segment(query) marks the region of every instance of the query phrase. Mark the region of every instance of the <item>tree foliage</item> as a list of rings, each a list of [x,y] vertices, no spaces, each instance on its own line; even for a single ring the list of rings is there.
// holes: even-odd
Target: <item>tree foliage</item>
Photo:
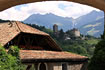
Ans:
[[[105,65],[105,40],[100,41],[96,46],[96,49],[95,49],[93,57],[92,56],[91,61],[88,68],[90,69],[88,70],[104,70],[105,68],[104,69]]]
[[[0,47],[0,70],[23,70],[23,68],[19,58],[19,49],[15,46],[11,46],[11,47],[8,52],[1,46]]]

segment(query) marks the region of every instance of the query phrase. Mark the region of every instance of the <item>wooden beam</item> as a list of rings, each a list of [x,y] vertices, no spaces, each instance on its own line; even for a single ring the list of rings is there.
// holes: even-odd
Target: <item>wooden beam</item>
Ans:
[[[31,46],[34,40],[34,38],[32,38],[30,44]]]
[[[100,37],[105,40],[105,11],[104,14],[104,31],[102,36]]]
[[[104,29],[103,38],[105,41],[105,11],[104,14]]]
[[[36,45],[38,45],[37,37],[33,38],[35,39]]]
[[[17,41],[17,45],[19,46],[19,41],[20,43],[21,37],[23,35],[20,34]]]
[[[62,1],[62,0],[0,0],[0,11],[2,11],[8,8],[18,5],[23,4],[36,2],[49,1]],[[105,0],[64,0],[63,1],[67,1],[72,2],[70,1],[75,2],[77,2],[78,3],[87,5],[92,6],[96,8],[98,8],[105,11],[105,7],[104,9],[105,5]]]

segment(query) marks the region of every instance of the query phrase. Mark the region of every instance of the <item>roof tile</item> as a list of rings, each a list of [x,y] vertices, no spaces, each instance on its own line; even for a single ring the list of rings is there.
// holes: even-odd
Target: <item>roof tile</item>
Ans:
[[[68,52],[61,52],[53,51],[49,51],[39,50],[41,51],[37,50],[20,50],[20,58],[23,59],[28,59],[26,60],[31,59],[86,59],[87,57],[76,54]]]

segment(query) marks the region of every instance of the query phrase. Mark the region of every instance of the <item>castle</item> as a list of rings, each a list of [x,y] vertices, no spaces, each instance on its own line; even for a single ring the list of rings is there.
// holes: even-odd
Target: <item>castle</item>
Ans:
[[[70,32],[72,35],[72,37],[80,37],[80,31],[76,28],[74,28],[70,30]],[[53,26],[53,31],[56,36],[59,34],[58,26],[59,25],[55,24]],[[67,36],[68,36],[66,33],[64,34]]]
[[[54,34],[58,34],[58,25],[56,24],[53,25],[53,30]]]
[[[71,30],[71,32],[74,36],[75,37],[80,37],[80,31],[78,29],[74,28]]]

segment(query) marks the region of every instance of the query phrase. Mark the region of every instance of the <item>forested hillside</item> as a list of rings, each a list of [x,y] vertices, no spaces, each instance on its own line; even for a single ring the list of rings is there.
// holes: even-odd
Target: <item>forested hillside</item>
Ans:
[[[76,38],[65,40],[64,37],[65,31],[64,33],[63,29],[59,30],[59,36],[56,36],[51,29],[48,29],[43,26],[39,26],[35,24],[27,24],[29,25],[40,30],[45,32],[49,34],[50,34],[51,38],[52,36],[53,38],[57,43],[58,44],[59,44],[61,48],[65,51],[71,52],[83,55],[91,57],[93,54],[95,47],[95,46],[100,40],[100,38],[96,38],[92,36],[86,35],[85,38],[86,39]],[[69,29],[67,32],[70,31]],[[83,37],[83,35],[80,36]]]

